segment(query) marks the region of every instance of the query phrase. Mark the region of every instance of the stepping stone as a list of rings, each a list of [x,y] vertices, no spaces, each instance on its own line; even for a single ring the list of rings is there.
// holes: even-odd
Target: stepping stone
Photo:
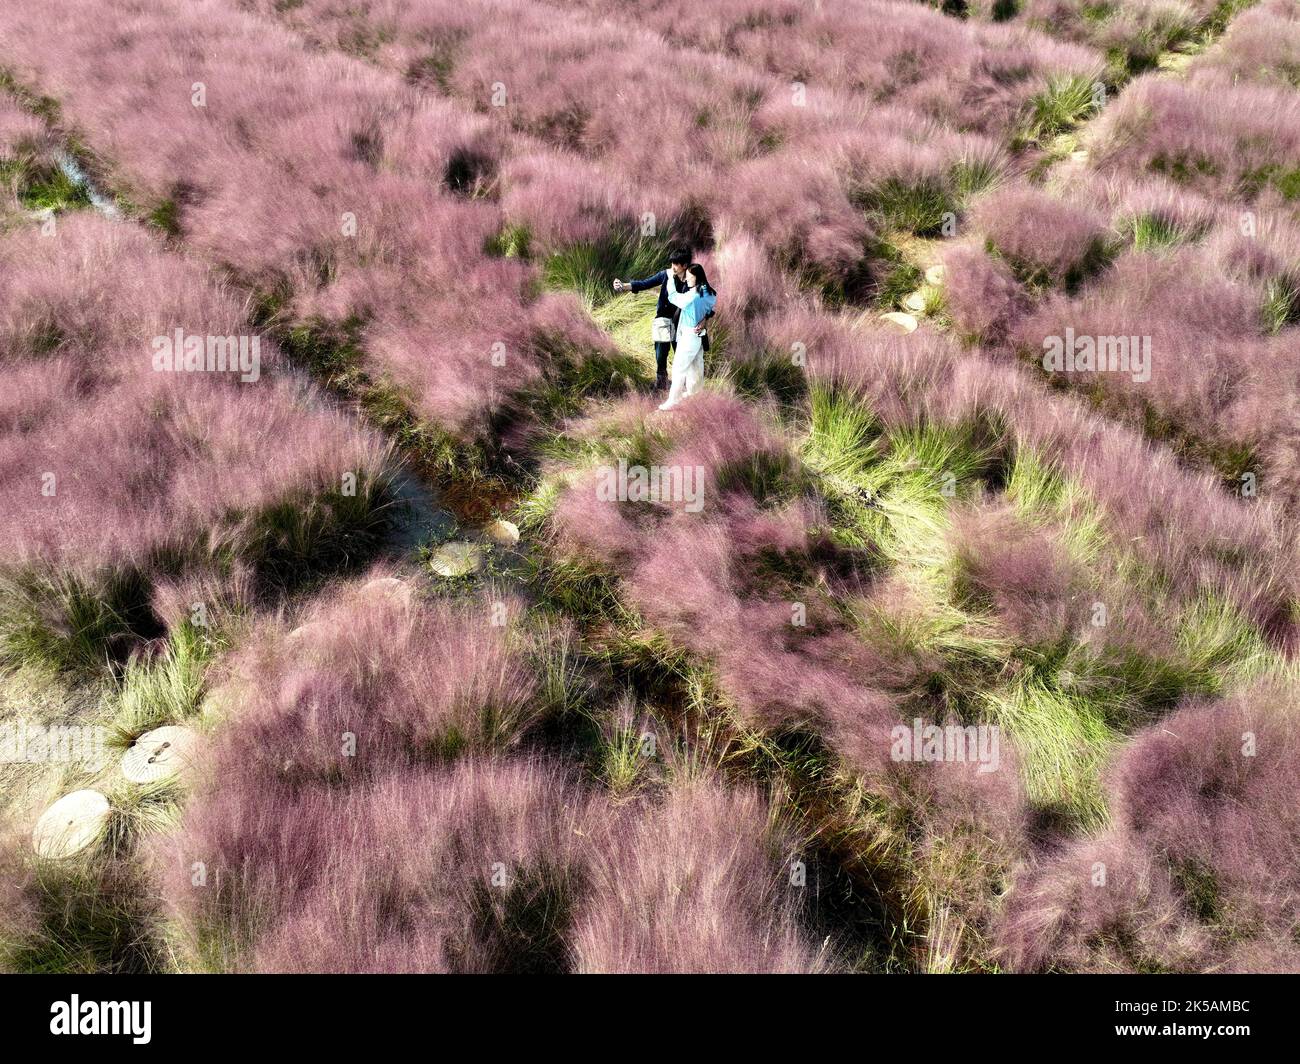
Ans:
[[[502,546],[513,546],[519,542],[520,534],[518,527],[514,523],[503,520],[495,520],[484,527],[483,532],[486,539],[495,544]]]
[[[33,831],[33,846],[38,855],[44,858],[59,859],[70,857],[86,849],[101,837],[109,820],[110,808],[107,798],[97,790],[85,789],[70,793],[52,804],[39,819]]]
[[[1088,160],[1089,154],[1086,149],[1080,149],[1071,153],[1069,157],[1072,163],[1083,163]]]
[[[943,283],[945,272],[945,266],[942,264],[935,264],[926,269],[925,274],[925,278],[926,282],[932,285],[939,285]]]
[[[904,301],[904,305],[907,309],[915,314],[919,314],[924,312],[926,304],[926,297],[919,291],[909,294]]]
[[[403,581],[394,577],[381,577],[368,582],[361,587],[361,594],[369,596],[382,596],[391,598],[405,606],[410,607],[412,595],[411,588]]]
[[[908,334],[916,330],[918,323],[916,318],[909,314],[897,312],[891,312],[880,315],[880,320],[886,324],[891,330],[904,334]]]
[[[163,726],[141,735],[122,757],[121,767],[124,777],[134,783],[145,784],[172,777],[184,771],[193,763],[199,738],[198,733],[189,728],[180,726]]]
[[[308,622],[292,630],[287,637],[288,642],[295,644],[302,642],[310,642],[324,634],[325,626],[319,622]]]
[[[443,545],[433,552],[430,561],[430,568],[441,577],[461,577],[470,575],[480,568],[482,559],[479,547],[466,541],[451,541]]]

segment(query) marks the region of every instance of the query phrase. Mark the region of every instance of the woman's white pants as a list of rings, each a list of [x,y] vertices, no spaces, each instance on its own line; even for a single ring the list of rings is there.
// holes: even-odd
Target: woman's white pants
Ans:
[[[659,409],[668,409],[676,405],[684,398],[688,398],[699,391],[703,376],[703,355],[702,344],[695,344],[692,352],[684,352],[680,346],[674,353],[673,360],[671,386],[668,399]]]

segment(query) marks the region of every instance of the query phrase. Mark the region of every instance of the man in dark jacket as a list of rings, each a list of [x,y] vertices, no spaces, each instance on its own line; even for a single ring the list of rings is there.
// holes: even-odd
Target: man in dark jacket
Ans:
[[[653,337],[656,363],[656,382],[653,390],[660,391],[668,387],[668,355],[676,347],[675,332],[681,311],[668,300],[667,284],[674,284],[678,294],[688,291],[685,279],[686,271],[692,260],[689,250],[677,249],[670,254],[668,268],[646,279],[625,282],[616,278],[613,283],[614,292],[621,294],[628,292],[635,293],[659,287],[658,303],[656,309],[656,323],[661,319],[669,319],[672,324],[672,340],[658,333]],[[708,334],[700,326],[704,352],[709,350]],[[713,316],[711,310],[706,317]]]

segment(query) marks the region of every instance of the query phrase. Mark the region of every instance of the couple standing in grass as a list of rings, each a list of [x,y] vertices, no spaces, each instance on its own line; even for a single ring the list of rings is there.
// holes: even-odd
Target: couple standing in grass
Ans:
[[[616,293],[635,293],[656,287],[660,288],[656,315],[652,327],[657,372],[655,390],[659,392],[669,386],[667,363],[669,351],[674,349],[671,388],[660,410],[669,410],[698,391],[703,377],[703,355],[709,349],[705,319],[713,315],[717,294],[710,285],[702,265],[692,262],[689,251],[677,250],[670,255],[668,268],[646,279],[626,282],[616,278],[612,285]]]

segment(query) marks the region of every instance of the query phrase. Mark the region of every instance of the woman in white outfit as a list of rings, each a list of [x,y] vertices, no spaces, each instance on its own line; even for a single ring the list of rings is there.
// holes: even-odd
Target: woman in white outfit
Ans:
[[[657,409],[669,410],[698,391],[703,377],[703,342],[696,328],[716,304],[716,294],[708,283],[703,267],[697,263],[689,266],[686,272],[687,291],[679,294],[670,283],[666,287],[668,299],[682,311],[676,329],[676,348],[673,357],[671,388],[667,400]]]

